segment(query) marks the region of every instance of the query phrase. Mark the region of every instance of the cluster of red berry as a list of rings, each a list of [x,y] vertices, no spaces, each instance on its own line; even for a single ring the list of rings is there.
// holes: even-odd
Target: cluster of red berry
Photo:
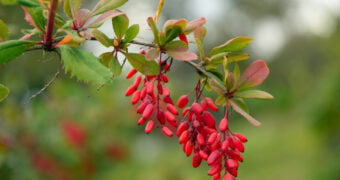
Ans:
[[[239,162],[243,162],[242,152],[244,152],[244,144],[248,140],[245,136],[239,133],[232,133],[228,126],[228,107],[224,107],[225,111],[224,116],[218,125],[212,112],[217,112],[218,108],[212,99],[204,96],[197,92],[195,101],[188,108],[189,99],[188,95],[183,95],[177,100],[177,108],[184,108],[182,112],[183,120],[178,121],[177,115],[179,114],[170,95],[170,90],[164,85],[168,82],[168,78],[165,73],[170,69],[168,64],[160,61],[160,73],[157,75],[144,75],[144,78],[140,75],[136,76],[132,84],[125,92],[125,96],[132,96],[131,103],[134,104],[140,103],[137,107],[137,113],[142,115],[137,123],[141,125],[146,123],[145,132],[150,133],[155,126],[161,129],[164,134],[172,137],[175,131],[183,150],[188,157],[193,153],[192,162],[192,166],[196,168],[200,166],[202,160],[205,160],[210,167],[208,174],[213,177],[213,180],[221,179],[221,172],[224,168],[224,180],[234,180],[238,173]],[[134,68],[127,74],[126,78],[132,78],[137,72]],[[200,103],[197,99],[201,99]],[[143,86],[140,88],[140,83]]]

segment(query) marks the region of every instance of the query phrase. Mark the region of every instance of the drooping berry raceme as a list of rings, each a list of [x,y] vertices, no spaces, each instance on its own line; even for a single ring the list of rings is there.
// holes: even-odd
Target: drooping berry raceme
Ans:
[[[176,135],[179,137],[179,141],[182,145],[183,150],[188,157],[192,154],[192,166],[196,168],[200,166],[202,160],[207,162],[210,167],[208,174],[215,180],[223,178],[226,180],[234,180],[238,173],[239,163],[243,161],[242,152],[244,152],[244,144],[247,140],[245,136],[239,133],[232,133],[229,128],[228,123],[228,111],[227,107],[223,118],[217,124],[211,111],[217,111],[218,109],[213,100],[209,98],[202,97],[200,103],[196,102],[192,103],[190,107],[185,108],[182,113],[185,119],[178,126]],[[177,105],[182,109],[189,101],[187,96],[183,95],[178,100]]]
[[[146,123],[145,130],[146,133],[151,133],[155,126],[161,128],[162,132],[169,137],[173,136],[173,132],[177,125],[177,119],[178,111],[174,105],[173,101],[170,95],[170,91],[165,85],[169,80],[165,73],[170,69],[169,65],[164,61],[160,61],[159,65],[160,67],[160,71],[158,75],[140,75],[136,76],[134,80],[132,85],[128,87],[125,93],[126,96],[131,96],[131,104],[137,104],[137,113],[142,115],[138,121],[138,126]],[[134,68],[126,75],[126,78],[132,78],[137,72]]]

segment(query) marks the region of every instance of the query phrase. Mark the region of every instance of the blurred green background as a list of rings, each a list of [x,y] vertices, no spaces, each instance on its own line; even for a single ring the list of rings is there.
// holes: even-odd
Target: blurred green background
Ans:
[[[273,94],[276,99],[269,101],[249,101],[252,115],[262,122],[262,126],[254,127],[235,114],[232,115],[231,130],[247,135],[249,141],[246,145],[245,160],[239,168],[239,180],[336,180],[340,179],[340,49],[340,0],[288,0],[284,1],[220,0],[209,1],[205,0],[172,0],[166,1],[161,20],[184,18],[191,20],[203,16],[207,18],[208,35],[205,42],[207,50],[235,36],[249,36],[255,39],[247,50],[251,55],[251,60],[262,59],[267,61],[271,71],[270,77],[259,87]],[[39,51],[28,52],[5,66],[0,67],[0,82],[11,88],[11,93],[7,99],[0,103],[0,179],[118,179],[157,180],[200,180],[211,179],[207,174],[208,167],[204,164],[198,169],[191,168],[191,160],[185,156],[175,138],[167,138],[157,130],[147,136],[143,131],[143,127],[137,127],[137,116],[130,104],[130,98],[124,97],[124,92],[131,82],[123,77],[115,78],[111,84],[105,86],[98,91],[93,87],[78,82],[67,74],[62,75],[43,93],[32,100],[28,98],[41,89],[53,76],[59,66],[56,54]],[[130,0],[121,10],[127,13],[132,23],[142,23],[140,40],[147,41],[151,36],[144,19],[154,14],[157,0]],[[192,68],[182,63],[175,63],[172,71],[169,75],[170,81],[169,86],[175,99],[192,89],[197,78]],[[20,30],[29,26],[23,19],[24,15],[19,6],[0,6],[0,16],[10,27],[10,39],[20,38]],[[97,54],[105,49],[94,43],[88,43],[83,46]],[[103,26],[102,31],[113,34],[109,23]],[[92,7],[95,1],[86,0],[85,7]],[[250,61],[239,63],[244,68]]]

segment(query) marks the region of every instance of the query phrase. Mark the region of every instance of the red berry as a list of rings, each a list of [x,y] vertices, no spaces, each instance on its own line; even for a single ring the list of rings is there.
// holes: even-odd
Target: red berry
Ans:
[[[233,142],[236,148],[237,149],[241,152],[244,152],[245,149],[243,143],[237,139],[233,139]]]
[[[136,104],[140,99],[140,91],[137,90],[133,95],[131,99],[131,102],[132,104]]]
[[[154,127],[154,121],[151,120],[147,122],[149,123],[146,124],[145,130],[145,133],[149,133],[152,132],[152,131]]]
[[[233,176],[228,173],[227,172],[224,176],[224,180],[236,180]]]
[[[185,130],[181,135],[179,138],[179,143],[182,143],[180,144],[185,143],[189,140],[190,136],[188,130]]]
[[[138,71],[137,70],[133,68],[133,69],[130,70],[126,76],[127,80],[128,79],[134,76]]]
[[[188,104],[189,100],[188,96],[186,95],[182,95],[178,100],[177,105],[179,108],[183,108],[184,107]]]
[[[165,96],[163,99],[164,102],[167,103],[174,104],[172,98],[169,96]]]
[[[172,106],[174,105],[168,103],[166,106],[167,110],[173,114],[176,115],[178,115],[178,110],[174,107],[176,106]]]
[[[137,87],[135,88],[137,89],[142,79],[142,77],[140,75],[136,77],[133,83],[133,86]]]
[[[215,142],[217,135],[216,131],[215,133],[212,133],[209,137],[207,142],[210,144],[213,144]]]
[[[180,33],[182,34],[178,34],[180,35],[178,36],[180,40],[186,43],[187,45],[188,43],[188,41],[186,35],[184,33]]]
[[[167,111],[165,112],[165,116],[168,121],[173,121],[171,122],[176,121],[176,118],[171,112]]]
[[[138,123],[137,121],[138,125],[141,125],[145,123],[146,121],[147,120],[141,117],[138,121]]]
[[[208,155],[205,151],[201,150],[200,149],[199,153],[202,159],[207,160],[208,159]]]
[[[185,147],[185,152],[186,156],[190,156],[192,152],[194,146],[192,142],[193,141],[187,141]]]
[[[218,111],[218,107],[215,105],[214,101],[210,98],[205,98],[205,99],[207,103],[208,108],[213,111],[216,112]]]
[[[163,90],[163,96],[165,97],[166,96],[170,96],[170,90],[166,87],[164,87]]]
[[[149,102],[145,101],[146,102],[142,102],[137,108],[137,112],[138,114],[142,114],[144,111],[147,105],[150,104]]]
[[[205,145],[205,143],[204,136],[200,133],[198,133],[196,139],[197,139],[197,143],[200,145]]]
[[[224,140],[222,143],[222,144],[221,148],[226,151],[228,149],[229,145],[229,141],[228,140]]]
[[[242,135],[244,134],[238,133],[233,133],[233,135],[237,137],[240,141],[244,143],[248,141],[246,137],[247,136]]]
[[[222,168],[220,165],[216,165],[218,166],[211,166],[208,172],[208,175],[212,176],[220,172]]]
[[[206,111],[204,111],[202,115],[203,120],[206,126],[210,127],[211,128],[215,128],[215,126],[216,122],[214,117],[210,112]]]
[[[153,106],[152,104],[148,104],[144,110],[142,116],[144,119],[149,119],[151,116],[153,112],[154,107]]]
[[[150,82],[146,83],[145,87],[146,85],[146,90],[147,94],[151,94],[149,95],[153,94],[154,88],[154,83],[153,82]]]
[[[129,87],[125,92],[125,96],[129,96],[133,94],[137,89],[136,87],[132,85],[132,86]]]
[[[169,81],[167,76],[164,74],[162,74],[162,78],[163,82],[167,83]]]
[[[219,125],[219,129],[222,131],[226,131],[228,128],[228,120],[225,116],[220,122]]]
[[[220,157],[220,152],[216,150],[217,151],[213,151],[209,156],[207,160],[207,163],[210,165],[217,161]]]
[[[203,111],[203,110],[200,104],[195,102],[195,103],[192,104],[191,108],[193,111],[194,112],[198,115],[201,115]]]
[[[197,152],[195,152],[192,159],[192,166],[195,168],[199,167],[201,163],[202,159],[199,153]]]
[[[233,169],[238,169],[239,165],[238,161],[237,161],[233,159],[229,159],[231,158],[227,159],[226,164],[227,166],[226,167],[230,169],[235,168]]]
[[[189,126],[188,122],[183,122],[178,126],[176,134],[177,136],[181,136],[181,135],[185,130],[189,129]]]
[[[162,128],[162,132],[166,135],[170,137],[173,136],[173,133],[168,127],[164,126]]]
[[[160,110],[157,114],[157,118],[158,120],[161,124],[165,124],[166,120],[164,112]]]

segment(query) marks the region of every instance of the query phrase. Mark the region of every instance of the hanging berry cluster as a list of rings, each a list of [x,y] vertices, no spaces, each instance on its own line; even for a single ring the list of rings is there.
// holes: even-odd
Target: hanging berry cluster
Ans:
[[[185,154],[192,157],[192,167],[199,167],[203,159],[210,167],[208,174],[216,180],[222,177],[226,180],[231,180],[237,178],[239,163],[243,161],[244,144],[247,140],[244,135],[232,132],[229,127],[230,111],[238,113],[256,127],[261,124],[249,114],[249,110],[244,99],[273,99],[272,95],[264,91],[252,89],[264,81],[269,74],[269,70],[264,60],[255,60],[241,73],[238,63],[249,58],[249,54],[242,52],[253,39],[242,36],[236,37],[206,52],[204,48],[204,41],[207,31],[205,24],[207,20],[203,17],[190,21],[185,19],[173,20],[167,20],[160,29],[157,23],[164,4],[164,0],[160,0],[154,17],[148,17],[147,21],[154,39],[150,42],[142,42],[136,41],[140,30],[138,24],[130,25],[128,16],[124,13],[115,9],[126,3],[128,0],[99,0],[92,10],[86,9],[80,9],[82,0],[53,0],[49,3],[28,0],[17,2],[24,7],[25,19],[34,29],[22,31],[27,34],[17,40],[6,40],[7,37],[6,25],[0,20],[1,30],[6,33],[0,33],[0,66],[21,55],[26,51],[40,49],[48,51],[57,51],[65,71],[81,81],[93,83],[99,86],[110,82],[112,78],[120,76],[124,65],[128,62],[133,68],[126,76],[127,80],[134,77],[132,85],[126,89],[125,96],[131,96],[131,103],[137,106],[136,112],[141,115],[137,123],[145,126],[145,133],[151,133],[155,127],[161,129],[164,134],[170,137],[176,134]],[[177,108],[174,103],[169,90],[166,86],[169,80],[166,74],[171,68],[171,64],[173,60],[190,65],[198,74],[199,78],[193,92],[192,104],[188,107],[190,94],[181,96],[177,102]],[[77,47],[89,40],[96,40],[106,47],[113,49],[106,52],[97,57],[91,53]],[[112,22],[112,27],[115,35],[111,38],[96,28],[100,27],[109,18]],[[129,48],[130,44],[140,45],[147,50],[140,53],[132,52]],[[0,90],[5,93],[0,94],[0,102],[7,97],[9,90],[0,83]],[[223,118],[217,122],[213,114],[220,109],[224,110]],[[218,96],[214,99],[204,96],[204,90],[210,90]],[[57,10],[59,3],[63,3],[64,15]],[[197,53],[189,51],[189,45],[195,45]],[[29,39],[34,36],[41,37],[39,41]],[[52,83],[53,78],[39,93],[45,89]],[[179,118],[178,108],[184,108]],[[123,59],[118,58],[118,54],[123,55]],[[55,76],[59,75],[59,70]]]

